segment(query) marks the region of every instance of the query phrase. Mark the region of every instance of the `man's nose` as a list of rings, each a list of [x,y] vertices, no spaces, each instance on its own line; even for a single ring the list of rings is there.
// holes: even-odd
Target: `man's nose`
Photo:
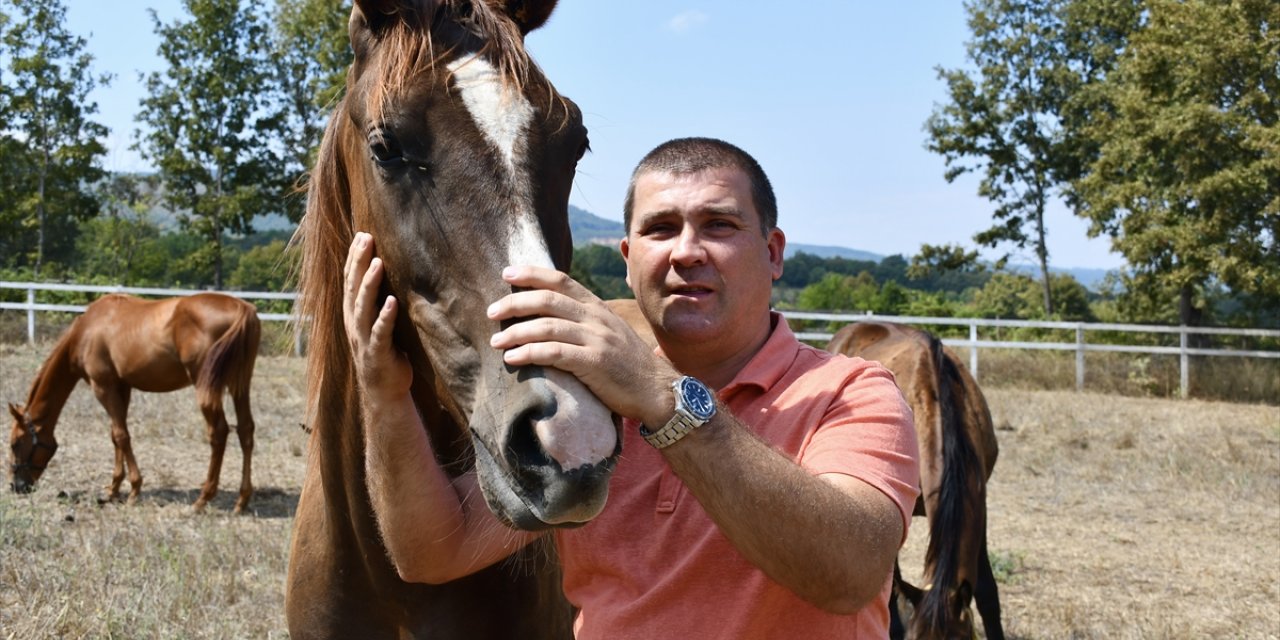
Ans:
[[[671,253],[671,260],[674,264],[687,265],[699,264],[706,261],[706,249],[696,229],[691,225],[686,225],[677,238]]]

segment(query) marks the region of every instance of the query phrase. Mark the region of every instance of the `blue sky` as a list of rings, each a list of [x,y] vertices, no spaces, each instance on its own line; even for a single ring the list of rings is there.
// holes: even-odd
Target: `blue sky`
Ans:
[[[612,0],[561,0],[548,25],[528,36],[528,48],[558,88],[582,107],[594,150],[580,164],[571,203],[603,217],[618,220],[629,171],[646,151],[668,138],[692,135],[717,136],[740,146],[757,157],[772,180],[780,205],[779,224],[791,242],[851,247],[883,254],[915,254],[921,243],[971,243],[973,234],[990,226],[992,205],[976,195],[977,179],[968,176],[947,184],[942,158],[925,150],[924,122],[946,93],[934,69],[964,67],[964,43],[969,36],[961,3],[950,0],[923,0],[899,3],[838,0],[787,3],[735,0],[619,2]],[[181,0],[67,0],[69,28],[87,39],[98,70],[116,74],[112,86],[95,92],[102,123],[113,129],[106,167],[117,171],[149,168],[129,147],[143,90],[137,74],[161,69],[148,7],[168,23],[183,15]],[[1088,240],[1085,225],[1057,203],[1049,213],[1049,245],[1053,267],[1116,268],[1124,263],[1104,239]],[[1014,260],[1032,262],[1029,251]]]

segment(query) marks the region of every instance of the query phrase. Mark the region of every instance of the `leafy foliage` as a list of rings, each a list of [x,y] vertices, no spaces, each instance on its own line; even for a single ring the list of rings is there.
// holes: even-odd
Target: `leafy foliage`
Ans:
[[[240,0],[183,0],[190,19],[163,25],[152,10],[153,25],[162,42],[157,52],[168,65],[167,71],[151,73],[147,78],[148,96],[143,99],[139,121],[149,126],[136,147],[158,166],[166,205],[179,213],[182,224],[205,241],[184,259],[187,267],[217,288],[223,287],[224,263],[222,250],[224,233],[249,234],[253,216],[272,212],[271,168],[276,162],[269,149],[268,120],[260,115],[263,104],[262,87],[267,84],[266,52],[267,30],[251,4],[244,6]]]
[[[925,125],[930,137],[926,147],[944,157],[948,168],[944,176],[949,182],[966,173],[983,170],[978,194],[995,203],[994,225],[974,236],[976,241],[991,248],[1006,242],[1021,249],[1031,245],[1038,260],[1043,284],[1043,303],[1046,313],[1052,313],[1054,304],[1050,289],[1045,211],[1053,195],[1058,169],[1062,162],[1060,106],[1074,76],[1067,72],[1068,62],[1060,41],[1062,0],[973,0],[965,4],[973,37],[966,49],[976,71],[938,69],[939,76],[948,85],[949,103],[936,108]]]
[[[1185,2],[1148,0],[1145,23],[1131,37],[1114,70],[1092,94],[1104,108],[1095,108],[1084,132],[1097,146],[1097,155],[1074,185],[1082,213],[1092,221],[1091,234],[1107,233],[1132,267],[1125,289],[1147,303],[1166,304],[1175,299],[1182,324],[1203,324],[1213,289],[1219,283],[1249,300],[1249,306],[1280,310],[1280,80],[1280,5],[1270,0],[1244,0],[1233,2]]]
[[[313,166],[327,117],[345,89],[346,70],[353,58],[347,32],[350,2],[342,0],[276,0],[272,20],[270,53],[266,59],[274,90],[270,98],[272,114],[265,129],[277,136],[275,153],[283,160],[276,176],[277,196],[289,221],[298,223],[305,208],[301,190],[305,187],[305,174]]]
[[[74,254],[78,222],[97,215],[99,202],[84,186],[102,178],[100,165],[107,129],[91,119],[98,105],[87,97],[97,86],[109,84],[110,76],[93,74],[91,56],[85,52],[86,41],[65,30],[65,8],[61,0],[3,0],[0,7],[17,19],[0,18],[0,58],[7,61],[8,74],[0,94],[0,221],[9,232],[0,235],[0,255],[5,267],[30,267],[38,277],[47,263],[67,262]]]

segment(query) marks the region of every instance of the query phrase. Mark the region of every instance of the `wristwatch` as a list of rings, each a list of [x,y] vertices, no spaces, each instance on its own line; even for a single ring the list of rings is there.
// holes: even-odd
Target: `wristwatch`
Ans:
[[[647,442],[660,450],[673,444],[695,429],[709,421],[716,414],[716,402],[714,394],[701,381],[689,376],[684,376],[672,383],[676,404],[675,415],[661,428],[656,431],[651,431],[642,424],[639,431]]]

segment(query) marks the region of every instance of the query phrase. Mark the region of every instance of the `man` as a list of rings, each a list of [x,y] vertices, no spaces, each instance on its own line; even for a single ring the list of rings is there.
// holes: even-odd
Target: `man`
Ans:
[[[776,225],[777,208],[769,181],[754,159],[733,145],[703,137],[668,141],[645,156],[633,174],[624,209],[626,278],[659,344],[656,353],[594,295],[564,274],[540,267],[512,266],[503,275],[519,291],[494,302],[488,312],[495,321],[527,317],[494,335],[491,344],[510,365],[547,365],[576,375],[611,409],[624,417],[623,453],[611,482],[609,503],[597,518],[581,528],[556,532],[568,598],[581,610],[575,627],[580,638],[701,638],[886,637],[890,573],[917,495],[916,441],[909,410],[887,370],[874,363],[829,354],[798,343],[782,316],[770,310],[771,283],[782,275],[785,236]],[[396,565],[407,579],[446,582],[499,560],[538,534],[490,535],[497,523],[473,494],[473,477],[451,483],[427,453],[420,460],[421,497],[379,511],[380,524]],[[372,312],[382,268],[365,236],[357,237],[348,261],[348,333],[362,357],[361,384],[377,391],[370,438],[397,438],[418,428],[408,395],[407,368],[389,342],[395,300]],[[393,476],[402,482],[411,468],[384,469],[373,458],[368,463],[375,503]]]

